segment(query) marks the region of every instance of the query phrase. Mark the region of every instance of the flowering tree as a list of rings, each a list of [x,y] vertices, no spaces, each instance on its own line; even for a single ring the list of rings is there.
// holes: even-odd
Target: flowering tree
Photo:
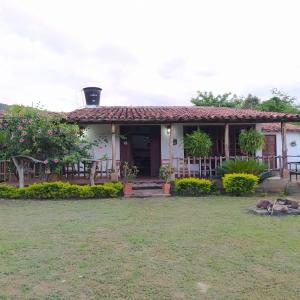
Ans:
[[[84,132],[76,124],[69,124],[64,121],[63,115],[51,113],[37,108],[18,106],[14,106],[12,109],[6,112],[3,119],[0,130],[0,155],[1,159],[12,159],[19,174],[20,166],[16,157],[20,156],[30,156],[40,161],[52,172],[59,174],[64,163],[69,163],[77,161],[83,158],[89,158],[89,151],[92,146],[96,144],[96,140],[94,143],[89,143],[85,138]],[[20,186],[24,186],[24,179],[19,176]]]

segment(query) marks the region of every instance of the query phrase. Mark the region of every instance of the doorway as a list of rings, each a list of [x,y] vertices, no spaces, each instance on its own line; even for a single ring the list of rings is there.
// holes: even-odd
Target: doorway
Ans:
[[[120,126],[120,133],[121,137],[120,142],[120,154],[121,164],[127,161],[130,166],[136,165],[139,170],[138,176],[147,177],[156,177],[159,175],[159,171],[161,160],[161,137],[160,126],[154,125],[135,126]]]
[[[277,165],[276,156],[276,135],[265,135],[265,140],[264,147],[262,151],[263,158],[264,157],[266,157],[262,160],[268,165],[268,168],[273,169],[275,169]]]

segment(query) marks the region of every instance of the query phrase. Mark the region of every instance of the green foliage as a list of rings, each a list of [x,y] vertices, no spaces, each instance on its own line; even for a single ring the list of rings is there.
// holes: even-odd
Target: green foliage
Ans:
[[[260,132],[255,129],[255,128],[251,128],[247,130],[242,130],[239,136],[239,144],[242,152],[248,155],[255,155],[256,151],[262,149],[262,148],[264,144],[264,135]]]
[[[223,186],[226,192],[230,194],[238,196],[249,193],[254,192],[255,189],[258,183],[259,178],[255,175],[251,174],[239,173],[235,173],[231,174],[225,174],[223,178],[222,179]]]
[[[265,182],[264,181],[268,178],[269,178],[273,177],[277,175],[275,172],[269,171],[265,171],[260,174],[259,175],[259,183]],[[257,173],[256,175],[258,175]]]
[[[258,97],[254,95],[250,94],[248,94],[248,96],[243,99],[241,107],[244,109],[257,109],[261,101],[262,100]]]
[[[162,165],[159,170],[159,177],[167,183],[171,180],[173,173],[174,175],[175,169],[169,165]]]
[[[272,89],[271,91],[273,96],[268,100],[262,102],[258,107],[259,110],[271,112],[279,112],[294,113],[298,113],[299,111],[296,106],[295,101],[296,99],[288,94],[277,89]]]
[[[275,88],[271,90],[272,96],[270,99],[263,101],[255,95],[249,94],[245,97],[241,96],[239,98],[236,94],[228,93],[220,94],[215,96],[212,92],[204,92],[198,91],[196,97],[191,99],[192,103],[197,106],[206,106],[223,107],[238,108],[251,109],[255,109],[263,111],[275,112],[298,113],[299,111],[296,105],[295,101],[295,97],[293,97],[284,92]]]
[[[187,135],[184,140],[184,147],[188,155],[192,156],[193,157],[204,157],[208,156],[212,146],[212,142],[211,139],[208,134],[198,129],[192,133]]]
[[[123,177],[126,182],[132,182],[136,177],[139,172],[139,171],[137,167],[138,166],[134,166],[130,167],[128,162],[126,160],[123,165]]]
[[[237,159],[235,160],[229,160],[224,162],[221,167],[219,167],[218,171],[221,176],[222,176],[226,174],[237,173],[244,173],[256,175],[258,176],[259,175],[265,171],[267,167],[265,164],[257,162],[257,161],[253,159],[245,160]]]
[[[212,185],[211,181],[206,179],[192,178],[181,178],[183,179],[178,179],[175,181],[176,191],[179,195],[190,196],[196,196],[208,194],[211,192]]]
[[[67,162],[75,162],[83,158],[89,158],[89,151],[93,145],[97,144],[97,141],[90,143],[86,140],[84,133],[78,125],[65,123],[64,118],[61,114],[55,114],[32,107],[14,106],[4,114],[4,119],[0,128],[0,142],[1,140],[0,155],[1,159],[9,159],[13,156],[18,155],[25,155],[30,156],[42,161],[51,172],[59,174],[63,164]]]
[[[114,198],[120,195],[123,187],[121,183],[105,183],[101,185],[90,186],[86,185],[83,186],[61,182],[46,182],[40,183],[33,184],[27,187],[22,188],[18,188],[14,186],[4,185],[0,185],[0,198],[10,198],[15,199],[19,198],[24,199],[66,199],[89,198]]]
[[[241,99],[236,96],[235,94],[229,93],[220,94],[215,96],[212,92],[209,92],[205,91],[206,92],[197,91],[198,96],[197,94],[196,98],[192,98],[191,101],[194,105],[199,106],[204,106],[225,107],[240,107],[242,103]]]

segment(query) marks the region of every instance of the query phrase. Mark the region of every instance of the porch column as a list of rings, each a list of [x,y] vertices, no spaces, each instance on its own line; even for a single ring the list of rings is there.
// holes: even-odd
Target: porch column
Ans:
[[[281,177],[284,178],[288,178],[289,174],[288,168],[287,151],[287,136],[286,138],[287,129],[286,125],[288,125],[284,122],[281,122],[281,132],[282,150],[282,164],[280,172]]]
[[[224,142],[225,158],[227,160],[231,159],[230,158],[229,139],[229,125],[227,122],[225,125]]]
[[[170,124],[167,130],[169,131],[169,164],[171,168],[173,165],[173,131],[172,124]]]
[[[118,181],[118,175],[116,165],[116,132],[115,133],[116,129],[115,123],[111,125],[112,140],[111,144],[112,156],[112,166],[111,177],[111,181]]]

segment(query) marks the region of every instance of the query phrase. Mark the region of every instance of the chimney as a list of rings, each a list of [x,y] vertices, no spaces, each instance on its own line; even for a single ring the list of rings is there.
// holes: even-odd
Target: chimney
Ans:
[[[102,89],[98,87],[84,87],[83,90],[85,95],[86,107],[95,107],[99,106],[100,102],[100,96]]]

